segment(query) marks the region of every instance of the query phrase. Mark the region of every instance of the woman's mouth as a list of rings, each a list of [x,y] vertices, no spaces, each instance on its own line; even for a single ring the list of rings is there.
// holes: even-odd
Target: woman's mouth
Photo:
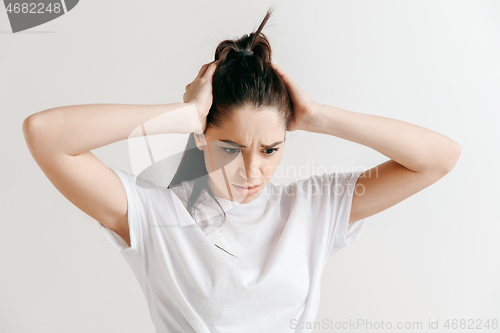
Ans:
[[[234,184],[231,185],[239,192],[237,193],[239,193],[246,196],[251,196],[259,193],[260,185],[252,187],[241,186]]]

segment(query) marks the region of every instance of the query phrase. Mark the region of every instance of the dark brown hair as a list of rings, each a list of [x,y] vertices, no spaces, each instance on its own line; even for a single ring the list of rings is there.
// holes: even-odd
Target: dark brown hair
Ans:
[[[293,117],[292,103],[284,82],[271,66],[272,54],[271,47],[267,38],[261,31],[271,15],[273,8],[271,6],[257,30],[249,35],[245,35],[236,40],[223,40],[217,47],[215,53],[215,60],[220,60],[212,77],[213,103],[207,116],[207,125],[205,131],[212,126],[217,127],[241,107],[248,106],[257,112],[261,110],[270,108],[278,114],[283,121],[287,130]],[[208,186],[208,174],[205,164],[203,151],[197,148],[194,137],[194,133],[191,133],[179,166],[168,188],[179,186],[182,182],[195,180],[192,191],[187,204],[187,210],[193,217],[193,212],[203,190],[207,192],[217,203],[225,215],[224,211]],[[236,53],[243,50],[253,51],[253,55],[238,57]]]

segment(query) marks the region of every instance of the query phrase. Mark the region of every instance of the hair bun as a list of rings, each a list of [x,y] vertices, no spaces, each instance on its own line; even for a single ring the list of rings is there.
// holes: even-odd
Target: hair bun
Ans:
[[[247,34],[236,40],[225,40],[219,43],[216,49],[215,56],[215,60],[220,60],[221,63],[231,59],[253,58],[254,57],[260,65],[261,69],[264,68],[265,64],[271,62],[272,55],[270,43],[265,35],[261,32],[263,28],[272,14],[273,8],[270,8],[267,12],[263,20],[256,31],[249,34]]]
[[[239,59],[251,57],[255,55],[255,53],[251,50],[247,50],[245,49],[241,50],[237,50],[233,48],[229,48],[231,49],[227,52],[226,59],[226,60],[233,59]]]
[[[255,53],[251,50],[239,50],[241,51],[237,51],[235,55],[238,57],[253,56],[254,54]]]

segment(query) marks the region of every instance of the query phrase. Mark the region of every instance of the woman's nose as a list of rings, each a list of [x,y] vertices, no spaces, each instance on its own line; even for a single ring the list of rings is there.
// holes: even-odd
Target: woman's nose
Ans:
[[[247,181],[251,182],[254,180],[259,179],[260,175],[259,164],[256,158],[253,155],[249,156],[243,157],[244,162],[241,170],[240,171],[240,175],[246,179]]]

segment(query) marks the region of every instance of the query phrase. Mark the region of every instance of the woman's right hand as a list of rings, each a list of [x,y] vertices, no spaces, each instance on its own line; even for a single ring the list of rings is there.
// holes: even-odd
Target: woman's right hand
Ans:
[[[185,87],[186,91],[183,96],[184,103],[193,103],[195,104],[203,131],[206,129],[206,118],[213,102],[212,83],[212,77],[218,63],[218,60],[202,66],[196,78]]]

